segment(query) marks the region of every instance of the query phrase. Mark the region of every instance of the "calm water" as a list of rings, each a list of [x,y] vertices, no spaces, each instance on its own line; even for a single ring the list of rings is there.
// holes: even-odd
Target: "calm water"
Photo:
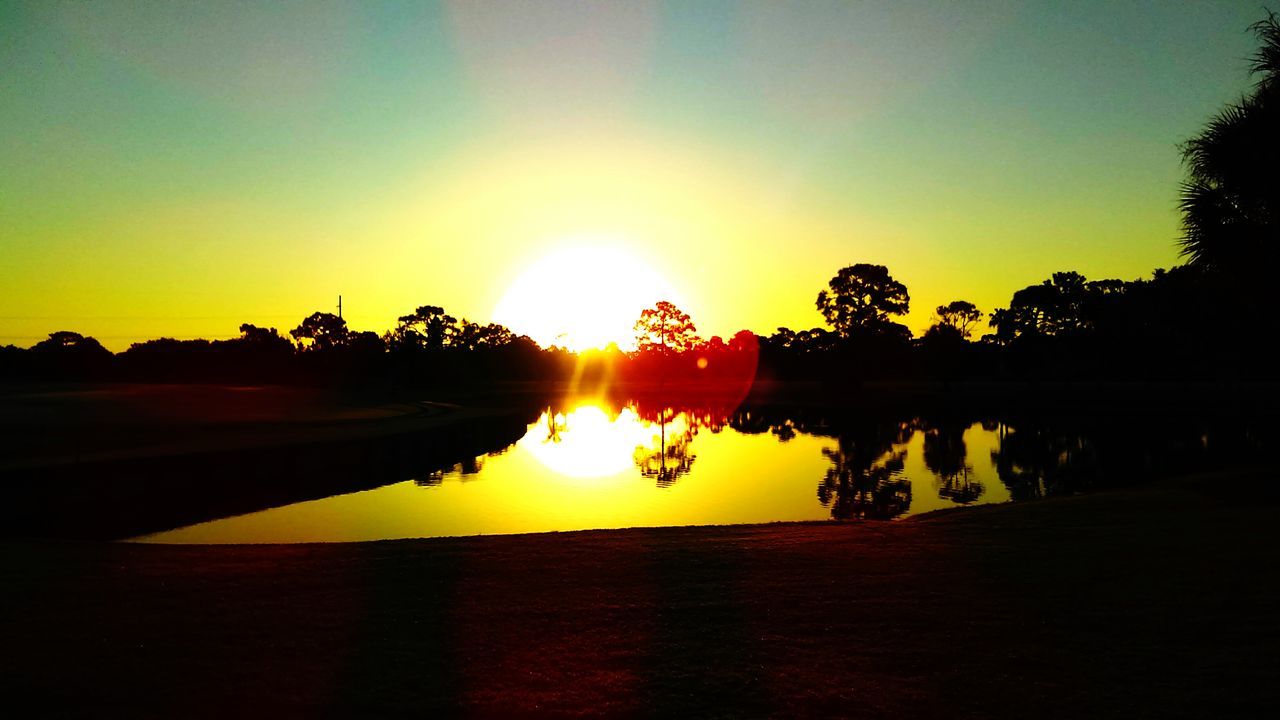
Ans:
[[[872,418],[777,410],[740,410],[725,415],[691,408],[654,410],[634,403],[618,406],[583,400],[547,408],[515,445],[444,470],[378,488],[307,501],[138,537],[133,541],[161,543],[269,543],[328,542],[614,528],[836,519],[890,520],[944,508],[1028,499],[1128,481],[1170,466],[1188,470],[1221,446],[1230,450],[1248,444],[1248,432],[1235,427],[1225,431],[1206,423],[1184,422],[1167,425],[1129,421],[1093,425],[1029,418],[879,416]]]

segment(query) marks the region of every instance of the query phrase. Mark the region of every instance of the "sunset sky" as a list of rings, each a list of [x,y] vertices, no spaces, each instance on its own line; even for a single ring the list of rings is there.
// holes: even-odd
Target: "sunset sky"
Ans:
[[[883,264],[911,290],[911,329],[923,330],[935,305],[963,297],[990,312],[1015,290],[1063,269],[1128,280],[1177,263],[1179,143],[1248,87],[1247,58],[1256,46],[1246,27],[1263,16],[1259,2],[785,2],[336,4],[313,1],[293,3],[3,3],[0,14],[0,342],[27,346],[56,329],[94,334],[113,350],[152,336],[227,338],[242,321],[289,330],[311,311],[332,309],[340,292],[352,327],[382,332],[417,305],[435,304],[476,321],[490,321],[512,287],[559,286],[545,301],[571,315],[616,287],[627,293],[628,261],[642,278],[656,277],[708,335],[821,325],[813,298],[838,268],[858,261]],[[603,252],[607,267],[574,269],[584,280],[525,274],[547,256],[579,251]]]

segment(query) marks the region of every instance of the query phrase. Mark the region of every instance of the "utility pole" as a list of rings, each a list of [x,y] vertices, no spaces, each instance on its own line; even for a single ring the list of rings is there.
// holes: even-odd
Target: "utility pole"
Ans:
[[[339,320],[342,318],[342,297],[340,294],[338,297],[338,303],[337,307]]]

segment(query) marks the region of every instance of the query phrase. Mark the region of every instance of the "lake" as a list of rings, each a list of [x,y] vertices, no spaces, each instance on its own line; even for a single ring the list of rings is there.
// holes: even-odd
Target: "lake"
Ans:
[[[1074,417],[1037,414],[908,413],[772,408],[725,409],[580,398],[547,406],[517,442],[460,463],[373,488],[305,501],[131,538],[136,543],[268,543],[335,542],[636,527],[840,520],[890,521],[940,509],[1032,499],[1130,483],[1163,473],[1221,466],[1253,457],[1262,437],[1255,426],[1229,418],[1171,417]]]

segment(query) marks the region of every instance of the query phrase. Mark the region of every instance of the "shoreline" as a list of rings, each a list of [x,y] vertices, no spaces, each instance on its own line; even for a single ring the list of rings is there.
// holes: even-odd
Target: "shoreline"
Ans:
[[[116,449],[66,453],[66,457],[31,457],[0,463],[7,502],[0,504],[0,537],[118,539],[140,536],[206,521],[374,487],[435,472],[515,442],[526,432],[529,419],[517,409],[464,408],[440,403],[386,406],[353,405],[323,408],[324,418],[310,405],[297,410],[291,396],[282,408],[267,408],[277,416],[267,421],[244,418],[245,408],[234,408],[216,424],[145,416],[156,404],[149,398],[139,408],[114,408],[71,418],[81,424],[54,442],[110,444],[114,437],[98,438],[109,430],[125,438]],[[194,388],[227,397],[227,387]],[[248,410],[261,414],[261,406],[252,404]],[[185,405],[178,413],[193,414]],[[122,415],[129,421],[111,423]]]
[[[462,388],[447,403],[398,400],[283,387],[174,386],[84,386],[0,396],[0,429],[5,430],[0,468],[11,501],[0,507],[0,537],[83,537],[89,539],[126,539],[221,518],[424,477],[508,446],[522,437],[540,409],[572,396],[566,386],[536,383]],[[1101,418],[1113,424],[1163,422],[1169,417],[1234,420],[1238,404],[1264,405],[1268,393],[1260,390],[1246,400],[1186,386],[1177,394],[1160,385],[1157,397],[1181,405],[1180,412],[1107,394],[1111,407],[1082,392],[1071,395],[1072,409],[1055,408],[1009,388],[976,401],[963,394],[924,397],[895,388],[874,388],[856,397],[826,392],[821,384],[763,383],[754,386],[743,407],[764,412],[752,430],[761,431],[771,422],[803,419],[821,429],[877,412],[904,420],[916,414],[960,424],[995,418],[1017,422],[1049,415],[1055,418]],[[664,388],[695,406],[721,413],[724,387]],[[1132,466],[1115,464],[1115,473],[1152,477],[1192,468],[1156,459]],[[614,407],[631,395],[648,402],[671,402],[646,386],[627,386],[610,395],[588,395]],[[28,411],[57,420],[54,425],[21,422]],[[23,456],[24,438],[39,438],[38,452]],[[1110,412],[1115,404],[1126,406],[1126,412]]]

